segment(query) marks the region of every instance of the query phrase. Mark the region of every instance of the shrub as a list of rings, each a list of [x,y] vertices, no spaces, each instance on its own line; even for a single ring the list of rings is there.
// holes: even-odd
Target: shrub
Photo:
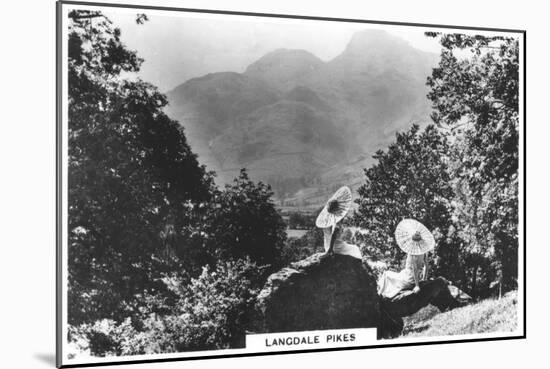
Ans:
[[[266,265],[279,266],[281,262],[281,253],[286,240],[285,224],[281,216],[277,211],[272,200],[273,193],[270,186],[261,182],[253,183],[244,169],[231,185],[226,185],[224,190],[215,191],[212,200],[207,208],[201,230],[204,235],[204,246],[214,259],[249,258],[259,265]]]
[[[191,280],[188,285],[181,284],[177,277],[167,278],[165,282],[179,298],[173,310],[168,314],[152,313],[142,321],[133,324],[130,317],[119,323],[113,320],[105,319],[71,328],[69,338],[70,342],[81,351],[97,356],[144,354],[244,347],[246,327],[250,325],[254,302],[260,287],[264,280],[262,270],[248,260],[218,261],[215,267],[205,266],[199,277]]]

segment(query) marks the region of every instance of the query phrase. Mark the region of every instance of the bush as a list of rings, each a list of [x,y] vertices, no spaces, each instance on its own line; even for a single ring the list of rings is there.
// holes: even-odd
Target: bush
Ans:
[[[252,311],[256,296],[263,281],[260,270],[248,260],[238,260],[236,261],[221,261],[212,269],[206,266],[202,273],[197,279],[193,279],[185,291],[185,296],[181,299],[177,319],[173,316],[166,321],[174,334],[172,339],[177,351],[200,349],[218,349],[236,347],[244,347],[245,327],[249,326]]]
[[[264,280],[262,270],[248,260],[219,261],[214,268],[206,266],[199,277],[193,280],[187,285],[181,284],[177,277],[167,278],[165,282],[179,298],[174,308],[169,314],[163,315],[152,313],[146,318],[138,323],[138,327],[128,318],[120,323],[107,319],[99,320],[92,324],[83,324],[76,328],[71,328],[69,339],[79,351],[98,356],[162,353],[199,350],[222,349],[244,347],[246,327],[250,326],[256,296]]]
[[[292,238],[288,240],[283,250],[282,255],[283,264],[287,265],[292,262],[299,261],[319,252],[324,252],[323,233],[321,229],[317,228],[312,228],[304,235],[298,239]]]
[[[207,209],[202,226],[201,231],[204,235],[204,246],[212,256],[213,260],[237,258],[249,258],[259,265],[266,265],[279,266],[281,262],[281,255],[286,239],[285,224],[281,216],[277,211],[272,200],[273,193],[270,186],[261,182],[255,183],[249,179],[248,175],[244,169],[231,185],[227,185],[223,191],[215,191],[213,198]]]
[[[111,319],[103,319],[91,324],[83,324],[76,328],[69,329],[69,340],[72,344],[80,353],[85,352],[91,355],[98,356],[124,355],[143,351],[143,345],[136,345],[140,335],[131,324],[130,318],[126,318],[123,322],[119,323]]]

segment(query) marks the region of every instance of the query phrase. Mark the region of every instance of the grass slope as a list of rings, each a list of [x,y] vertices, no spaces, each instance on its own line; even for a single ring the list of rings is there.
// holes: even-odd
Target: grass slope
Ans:
[[[431,336],[439,336],[496,332],[511,332],[517,330],[517,292],[514,291],[507,294],[500,299],[487,299],[467,306],[442,313],[436,308],[430,305],[411,316],[404,319],[405,323],[402,337]]]

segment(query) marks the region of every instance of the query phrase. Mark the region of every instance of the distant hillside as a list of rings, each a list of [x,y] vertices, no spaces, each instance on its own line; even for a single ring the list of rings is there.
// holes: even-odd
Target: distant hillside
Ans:
[[[518,321],[517,302],[517,291],[511,291],[500,299],[487,299],[471,305],[441,313],[434,307],[430,305],[412,316],[405,319],[405,325],[402,337],[429,336],[443,336],[482,333],[499,332],[512,332],[516,330]]]
[[[325,62],[307,51],[280,49],[269,53],[250,65],[244,73],[216,73],[189,80],[168,93],[170,104],[166,112],[182,123],[192,148],[199,156],[199,160],[218,173],[218,182],[229,182],[242,167],[247,167],[254,179],[268,181],[273,187],[280,205],[306,207],[317,207],[333,188],[346,184],[356,187],[362,179],[362,168],[372,163],[372,154],[392,141],[396,131],[406,128],[413,122],[421,123],[428,122],[430,110],[425,82],[437,60],[437,55],[417,50],[404,41],[383,31],[368,30],[356,33],[342,53],[331,61]]]
[[[297,86],[311,86],[318,80],[320,75],[324,70],[326,65],[322,60],[307,51],[303,50],[278,49],[265,55],[257,61],[251,64],[246,70],[244,74],[250,77],[259,79],[267,83],[277,89],[283,91],[288,91]]]

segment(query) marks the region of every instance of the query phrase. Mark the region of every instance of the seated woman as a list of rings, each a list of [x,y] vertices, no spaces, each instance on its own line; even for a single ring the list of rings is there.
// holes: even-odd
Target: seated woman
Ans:
[[[334,229],[330,228],[323,228],[324,238],[324,246],[325,250],[328,254],[332,253],[335,254],[346,255],[351,256],[360,260],[362,259],[362,255],[360,250],[358,246],[348,243],[344,241],[340,238],[341,234],[341,229],[337,225]]]
[[[351,190],[346,186],[339,189],[327,202],[319,214],[316,220],[316,226],[323,229],[324,239],[324,248],[327,255],[335,254],[348,255],[358,259],[362,259],[360,249],[355,245],[349,244],[340,239],[340,229],[337,225],[346,215],[351,207],[352,199]]]
[[[412,219],[405,219],[399,223],[396,229],[395,236],[398,246],[407,253],[407,258],[405,264],[405,268],[399,272],[385,271],[380,278],[378,282],[378,294],[385,298],[391,299],[404,290],[408,290],[412,289],[414,293],[420,292],[419,281],[427,279],[428,273],[428,264],[427,253],[433,249],[435,245],[435,241],[430,231],[420,223]]]

